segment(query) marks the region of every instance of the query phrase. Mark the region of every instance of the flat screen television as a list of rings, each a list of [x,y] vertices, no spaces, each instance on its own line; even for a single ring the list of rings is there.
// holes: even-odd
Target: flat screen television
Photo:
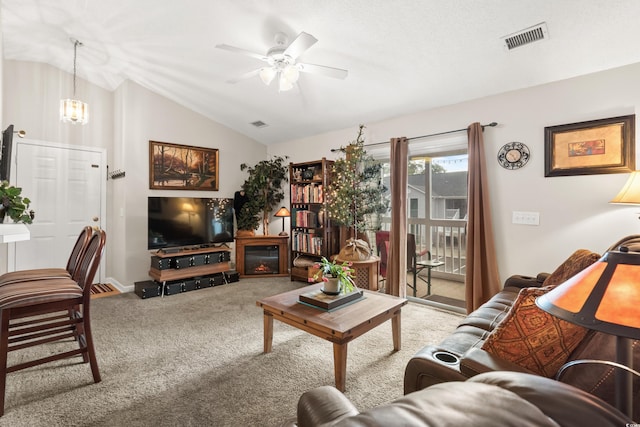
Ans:
[[[148,197],[148,249],[156,249],[173,247],[203,245],[212,246],[217,244],[234,242],[233,204],[233,199],[221,198],[164,197]]]
[[[0,152],[0,181],[9,181],[10,177],[11,154],[12,150],[12,145],[13,133],[14,125],[10,125],[2,134],[2,144]]]

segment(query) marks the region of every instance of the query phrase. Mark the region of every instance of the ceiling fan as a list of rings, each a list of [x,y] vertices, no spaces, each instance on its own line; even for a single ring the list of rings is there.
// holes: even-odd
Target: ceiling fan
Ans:
[[[267,65],[227,81],[232,84],[258,75],[267,86],[278,76],[279,91],[286,91],[292,89],[299,77],[299,72],[314,73],[334,78],[345,79],[349,71],[342,69],[320,65],[297,62],[297,58],[318,41],[315,37],[302,31],[289,45],[287,35],[279,31],[274,38],[276,45],[267,51],[266,55],[255,53],[247,50],[224,44],[217,45],[215,47],[259,59],[267,63]]]

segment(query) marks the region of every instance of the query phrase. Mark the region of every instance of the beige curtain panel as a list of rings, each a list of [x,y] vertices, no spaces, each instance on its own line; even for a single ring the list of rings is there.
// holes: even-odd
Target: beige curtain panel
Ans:
[[[402,297],[406,297],[407,249],[406,241],[407,231],[407,199],[408,147],[408,141],[406,137],[392,138],[390,143],[391,179],[391,222],[389,240],[389,249],[387,271],[387,282],[386,293]]]
[[[466,308],[468,313],[476,309],[499,291],[500,287],[491,214],[489,191],[487,179],[482,126],[477,122],[472,124],[467,128],[469,168],[468,177],[468,221],[465,290]]]

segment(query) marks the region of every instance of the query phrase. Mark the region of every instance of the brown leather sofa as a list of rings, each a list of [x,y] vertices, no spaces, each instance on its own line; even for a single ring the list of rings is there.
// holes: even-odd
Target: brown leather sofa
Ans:
[[[297,408],[297,420],[285,425],[302,427],[335,426],[458,426],[493,427],[497,426],[538,427],[550,426],[575,427],[593,426],[606,427],[622,427],[632,422],[616,409],[594,396],[573,387],[541,376],[512,372],[493,372],[476,376],[464,382],[452,382],[437,384],[404,396],[388,404],[382,405],[360,413],[342,393],[330,386],[323,386],[304,393],[299,400]]]
[[[464,381],[481,372],[500,370],[527,372],[527,370],[509,362],[492,357],[481,349],[483,342],[496,327],[508,312],[521,289],[527,287],[540,287],[549,274],[541,274],[535,277],[521,276],[513,276],[506,281],[502,290],[479,308],[465,317],[454,331],[441,342],[435,345],[428,345],[420,350],[411,358],[406,367],[404,381],[404,393],[407,394],[430,386],[439,383],[451,381]]]
[[[487,302],[464,318],[455,331],[438,344],[425,346],[410,359],[405,369],[404,384],[404,393],[408,394],[440,383],[454,381],[465,381],[479,374],[496,371],[512,371],[532,374],[530,370],[520,365],[499,357],[483,349],[483,344],[510,311],[514,302],[523,288],[541,287],[550,276],[545,273],[535,277],[513,276],[506,281],[502,290]],[[559,380],[585,391],[615,406],[614,367],[590,364],[573,366],[565,371]],[[615,350],[615,337],[598,332],[589,331],[572,352],[566,361],[589,359],[612,361],[616,359]],[[634,377],[634,402],[635,400],[634,418],[640,419],[640,380]],[[633,341],[634,367],[640,366],[640,342]]]

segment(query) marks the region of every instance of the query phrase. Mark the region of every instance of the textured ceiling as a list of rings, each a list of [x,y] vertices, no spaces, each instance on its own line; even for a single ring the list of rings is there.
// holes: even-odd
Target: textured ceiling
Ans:
[[[84,45],[78,49],[78,76],[111,90],[128,79],[261,142],[267,144],[355,126],[498,93],[640,62],[640,1],[632,0],[273,0],[1,0],[4,59],[43,62],[72,73],[73,46],[69,38],[79,39]],[[346,69],[350,72],[345,81],[302,72],[295,90],[279,93],[276,83],[266,87],[257,76],[231,85],[226,81],[263,65],[260,60],[214,48],[218,44],[226,44],[263,54],[273,45],[276,32],[286,32],[292,40],[301,31],[314,35],[319,41],[300,56],[300,61]],[[501,37],[546,21],[549,39],[508,51],[504,49]],[[260,119],[269,126],[258,129],[249,124]]]

